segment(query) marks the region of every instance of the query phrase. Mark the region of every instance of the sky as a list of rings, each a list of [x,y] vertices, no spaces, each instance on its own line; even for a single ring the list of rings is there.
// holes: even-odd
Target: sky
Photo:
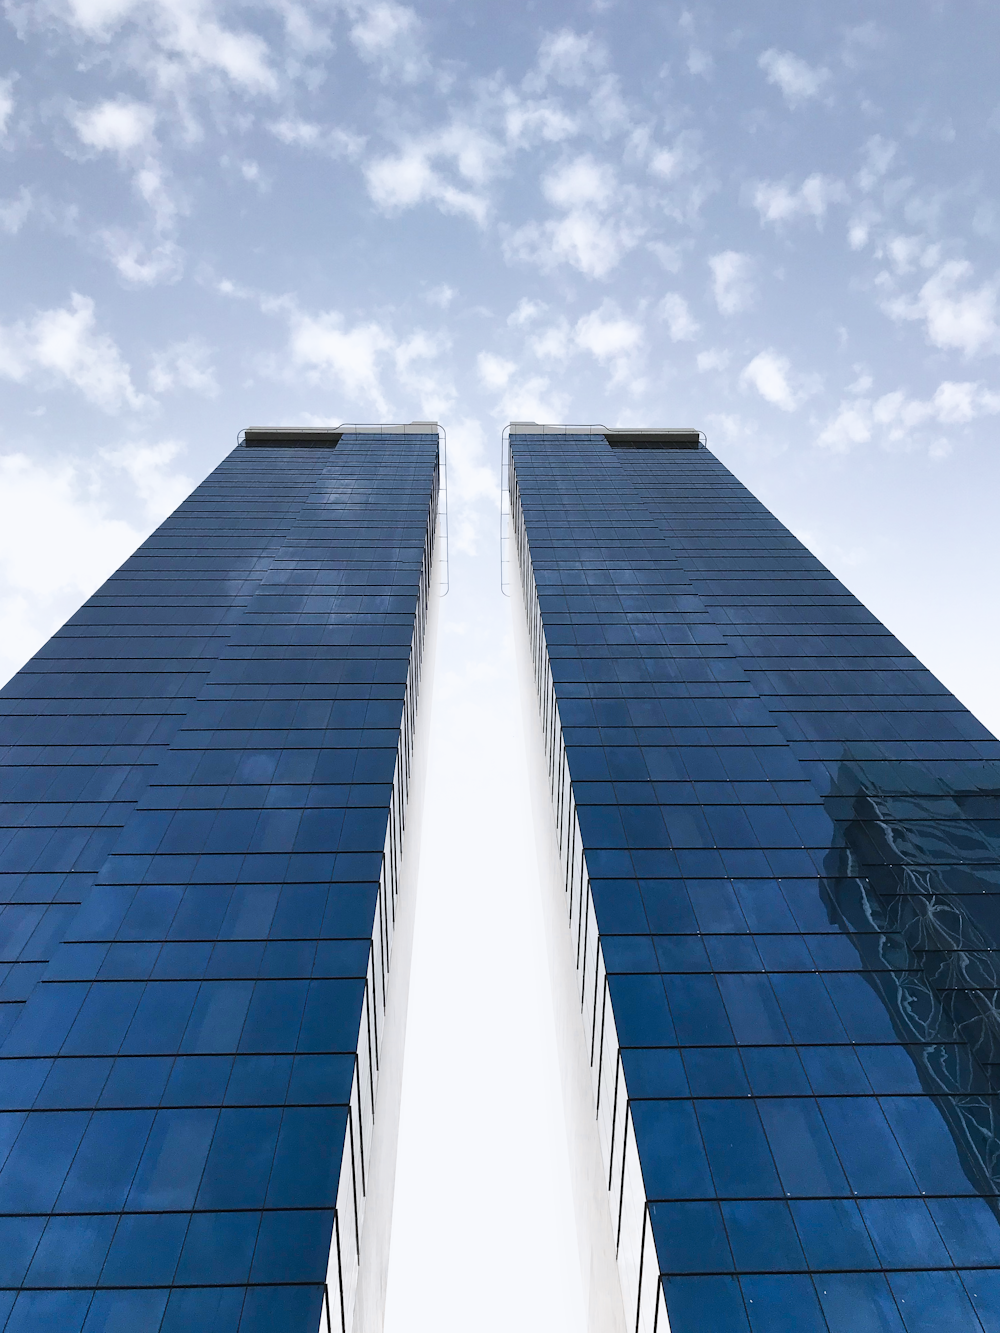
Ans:
[[[660,4],[632,0],[397,3],[393,0],[3,0],[0,33],[0,676],[16,670],[233,445],[240,427],[438,418],[447,428],[451,591],[442,605],[425,846],[416,939],[387,1329],[582,1328],[539,900],[531,844],[508,601],[499,592],[499,435],[508,419],[701,428],[719,457],[994,731],[998,730],[1000,410],[1000,98],[995,77],[1000,11],[986,0]]]

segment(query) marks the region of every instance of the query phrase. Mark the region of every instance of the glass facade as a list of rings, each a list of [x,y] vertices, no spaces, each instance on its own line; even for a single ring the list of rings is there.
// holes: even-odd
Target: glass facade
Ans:
[[[438,479],[438,427],[420,422],[408,428],[252,433],[0,693],[0,890],[0,1329],[85,1333],[237,1333],[349,1329],[358,1261],[434,541]]]
[[[519,424],[510,427],[508,456],[514,559],[523,592],[628,1326],[650,1333],[999,1333],[1000,1319],[1000,744],[692,435]]]

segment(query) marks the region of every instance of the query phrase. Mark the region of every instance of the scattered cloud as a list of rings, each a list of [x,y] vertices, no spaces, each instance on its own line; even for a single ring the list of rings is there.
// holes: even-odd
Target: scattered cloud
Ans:
[[[794,108],[806,101],[821,96],[832,76],[827,68],[814,67],[792,53],[771,48],[761,54],[757,63],[765,74],[768,82],[779,88],[789,106]]]
[[[394,340],[386,329],[373,321],[348,328],[341,314],[333,310],[313,316],[291,307],[289,313],[290,333],[288,351],[290,371],[304,375],[311,383],[328,385],[338,388],[353,400],[370,406],[384,419],[388,412],[388,403],[381,384],[381,363],[385,355],[394,349]]]
[[[696,364],[699,371],[703,373],[714,370],[723,370],[728,366],[730,359],[730,352],[719,349],[709,349],[699,353],[696,358]]]
[[[766,401],[786,412],[794,411],[818,386],[813,378],[793,375],[789,358],[769,349],[759,353],[749,362],[740,375],[740,382],[743,387],[753,388]]]
[[[761,222],[778,225],[803,218],[812,218],[821,227],[829,207],[832,203],[847,203],[848,195],[844,182],[821,174],[812,174],[795,190],[786,182],[757,182],[753,188],[752,201],[760,216]]]
[[[697,336],[700,326],[691,314],[687,301],[677,293],[668,293],[660,303],[659,312],[666,322],[671,339],[676,342],[690,340]]]
[[[1000,414],[1000,394],[976,382],[943,381],[929,400],[913,399],[900,389],[875,399],[862,395],[846,398],[818,437],[817,444],[838,453],[868,443],[878,434],[891,443],[906,442],[927,427],[959,427],[985,416]],[[941,441],[935,441],[936,452],[942,452]],[[861,387],[871,387],[869,382]]]
[[[193,489],[194,482],[190,477],[172,469],[171,465],[185,450],[184,445],[176,439],[156,442],[133,441],[117,447],[101,449],[99,456],[121,470],[128,476],[145,506],[149,520],[158,523],[168,516]]]
[[[97,331],[94,301],[75,292],[66,307],[43,311],[30,320],[0,327],[0,375],[16,382],[51,386],[68,385],[76,389],[93,405],[109,413],[117,413],[125,409],[138,410],[148,406],[150,401],[135,389],[128,366],[112,337]]]
[[[1000,328],[997,321],[998,307],[998,284],[996,280],[970,287],[973,268],[967,260],[945,261],[925,282],[915,297],[894,297],[884,303],[885,311],[896,321],[910,320],[923,322],[927,339],[934,346],[944,350],[956,350],[968,357],[985,351],[1000,351]]]
[[[440,131],[404,142],[396,153],[373,159],[366,168],[365,174],[370,196],[378,207],[390,215],[429,201],[446,213],[466,215],[481,226],[486,222],[488,203],[484,190],[499,168],[503,157],[503,147],[471,125],[455,122]],[[458,178],[458,184],[443,173],[450,169]]]
[[[621,216],[609,215],[609,209],[620,200],[615,173],[609,165],[597,161],[589,154],[582,154],[554,169],[541,180],[543,196],[564,214],[543,223],[532,222],[509,234],[505,240],[504,249],[507,259],[531,262],[548,271],[566,263],[591,279],[603,279],[619,264],[624,255],[638,243],[642,230],[628,218],[627,211]]]
[[[153,141],[156,113],[152,106],[129,99],[122,98],[114,100],[107,100],[85,110],[75,110],[70,117],[81,143],[98,150],[114,152],[124,159],[130,159],[137,149],[148,151]]]
[[[712,276],[712,292],[720,312],[725,315],[732,315],[748,310],[755,300],[755,287],[752,279],[753,263],[748,255],[730,249],[709,258],[708,262]]]
[[[6,136],[11,118],[13,114],[15,103],[13,93],[14,79],[11,77],[0,79],[0,137]]]
[[[446,311],[451,305],[457,293],[455,289],[445,282],[427,290],[424,294],[424,298],[427,303]]]
[[[23,186],[16,196],[10,199],[0,201],[0,228],[9,235],[14,235],[18,233],[32,210],[34,203],[32,192]]]
[[[612,302],[606,302],[599,310],[595,310],[579,319],[574,330],[574,341],[579,348],[591,353],[594,357],[611,368],[613,382],[636,382],[637,361],[644,341],[644,330],[640,324],[623,316]]]
[[[155,356],[150,376],[150,384],[155,393],[162,393],[179,389],[186,389],[212,397],[218,395],[219,389],[211,359],[211,349],[199,338],[193,337],[183,341],[174,343]]]
[[[327,126],[297,118],[287,117],[270,123],[267,128],[280,142],[288,146],[318,151],[335,158],[357,159],[366,145],[365,137],[338,126]]]
[[[477,359],[477,370],[481,381],[486,388],[493,390],[501,390],[506,387],[516,369],[516,363],[493,354],[481,351]]]
[[[351,42],[362,59],[378,68],[383,79],[400,79],[409,83],[416,82],[429,72],[430,66],[423,48],[421,21],[414,10],[393,0],[377,0],[373,3],[352,6],[355,16],[350,31]]]
[[[591,34],[578,34],[567,28],[547,34],[541,42],[535,71],[524,81],[529,90],[540,89],[549,80],[570,88],[585,86],[605,69],[607,62],[607,53],[602,43]]]
[[[855,178],[858,187],[867,193],[873,190],[886,173],[897,151],[897,144],[876,134],[868,139],[864,146],[862,164]]]

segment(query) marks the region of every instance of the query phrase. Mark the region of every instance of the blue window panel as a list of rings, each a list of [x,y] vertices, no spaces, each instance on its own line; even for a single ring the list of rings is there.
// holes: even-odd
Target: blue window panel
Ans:
[[[935,1102],[930,1097],[882,1097],[880,1102],[921,1191],[944,1195],[973,1193],[975,1189],[962,1165],[954,1139],[948,1130]]]
[[[262,1286],[248,1288],[238,1333],[274,1333],[274,1329],[308,1329],[318,1327],[323,1306],[323,1286],[300,1287]]]
[[[852,1333],[906,1333],[899,1309],[883,1275],[878,1273],[845,1272],[825,1274],[815,1280],[824,1314],[830,1329],[850,1329]]]
[[[782,1192],[771,1154],[756,1107],[750,1099],[742,1100],[707,1100],[696,1103],[697,1114],[717,1191],[720,1196],[753,1197],[781,1196]]]
[[[130,1209],[148,1211],[183,1210],[192,1208],[205,1164],[218,1116],[217,1110],[206,1108],[161,1110],[157,1113],[126,1204]]]
[[[849,1193],[847,1182],[817,1105],[813,1099],[788,1097],[779,1099],[760,1099],[757,1105],[785,1192],[795,1196],[824,1195],[845,1195]]]
[[[954,1264],[959,1267],[986,1266],[1000,1268],[1000,1221],[995,1210],[996,1200],[992,1208],[983,1198],[928,1199],[928,1207]]]
[[[722,1211],[737,1271],[788,1272],[806,1269],[805,1260],[788,1205],[780,1201],[753,1200],[723,1202]]]
[[[245,1295],[244,1288],[190,1288],[174,1287],[171,1291],[159,1333],[187,1333],[196,1328],[209,1330],[213,1333],[237,1333]]]
[[[631,1109],[636,1140],[643,1169],[643,1177],[648,1199],[712,1199],[715,1191],[693,1104],[687,1102],[640,1101],[632,1104]]]
[[[687,1048],[681,1054],[691,1092],[694,1097],[728,1097],[749,1095],[750,1090],[743,1064],[737,1050],[722,1048]]]
[[[28,1115],[0,1174],[0,1207],[8,1213],[49,1212],[53,1206],[90,1119],[89,1112],[41,1112]]]
[[[112,1214],[84,1216],[49,1217],[27,1274],[27,1285],[40,1287],[92,1287],[96,1285],[116,1229],[119,1216]]]
[[[610,975],[608,981],[619,1042],[628,1046],[649,1046],[674,1044],[676,1038],[661,979],[658,975]]]
[[[238,1055],[232,1063],[231,1072],[225,1087],[224,1100],[227,1105],[282,1105],[287,1099],[294,1102],[302,1100],[289,1094],[289,1081],[293,1066],[293,1058],[289,1055]]]
[[[1000,1333],[1000,1268],[969,1270],[960,1275],[982,1325],[984,1333]]]
[[[75,1290],[33,1291],[28,1290],[18,1293],[5,1326],[5,1333],[37,1333],[41,1329],[57,1329],[62,1333],[80,1333],[92,1298],[92,1292]]]
[[[215,1209],[262,1208],[266,1194],[282,1115],[280,1106],[260,1108],[224,1108],[220,1114],[198,1195],[198,1208]]]
[[[723,1003],[714,977],[693,975],[681,976],[666,975],[663,980],[678,1042],[683,1045],[733,1044],[733,1036]]]
[[[228,1056],[182,1056],[173,1061],[161,1099],[163,1106],[218,1106],[223,1101],[233,1066],[233,1058]]]
[[[100,1277],[103,1286],[167,1286],[172,1280],[189,1221],[187,1214],[166,1213],[122,1215],[116,1231]]]
[[[622,1049],[621,1053],[626,1083],[631,1098],[652,1098],[687,1097],[691,1095],[680,1052],[675,1050],[641,1049]]]
[[[717,1333],[724,1328],[727,1333],[750,1333],[745,1304],[736,1278],[723,1276],[707,1277],[680,1277],[668,1276],[663,1283],[664,1296],[672,1333]]]
[[[918,1198],[906,1199],[877,1199],[861,1200],[859,1205],[867,1227],[883,1266],[887,1268],[949,1267],[950,1259],[925,1201]]]
[[[950,1272],[900,1272],[887,1274],[888,1281],[897,1302],[907,1333],[982,1333],[982,1326],[957,1273]]]
[[[758,1096],[782,1096],[809,1093],[809,1085],[801,1062],[799,1049],[791,1047],[747,1047],[742,1048],[741,1053],[753,1093]]]
[[[34,1254],[45,1225],[45,1218],[2,1217],[0,1221],[0,1287],[17,1287],[21,1285]]]
[[[819,1105],[839,1158],[854,1193],[878,1195],[913,1195],[919,1192],[880,1107],[874,1099],[858,1098],[822,1098]]]
[[[178,1284],[245,1284],[248,1280],[261,1218],[259,1212],[197,1212],[192,1215],[175,1277]]]
[[[165,1290],[120,1290],[116,1291],[99,1291],[95,1294],[83,1327],[83,1333],[158,1333],[169,1292]]]
[[[283,1115],[266,1198],[266,1208],[332,1208],[335,1202],[347,1117],[346,1109],[329,1107],[286,1107]]]
[[[59,1212],[84,1211],[115,1211],[123,1206],[149,1135],[154,1117],[153,1111],[97,1111],[90,1120],[58,1198],[57,1208]]]
[[[230,1052],[236,1049],[243,1028],[253,991],[253,983],[249,981],[204,981],[201,987],[181,1043],[181,1050],[186,1053],[199,1054]]]
[[[742,1277],[740,1282],[753,1333],[828,1333],[812,1280],[807,1275],[793,1274]]]
[[[789,1043],[790,1035],[772,988],[771,979],[763,975],[732,974],[719,976],[718,982],[736,1041],[744,1045],[768,1045]]]
[[[291,1212],[271,1211],[264,1213],[253,1259],[251,1280],[256,1283],[289,1282],[325,1282],[332,1232],[332,1215],[330,1211],[299,1210]]]
[[[83,1108],[96,1105],[114,1063],[111,1059],[87,1059],[61,1058],[53,1062],[52,1068],[35,1101],[36,1109]]]
[[[877,1269],[881,1266],[856,1202],[848,1198],[832,1199],[793,1199],[789,1205],[808,1264],[813,1271]]]
[[[170,981],[147,984],[119,1048],[122,1054],[143,1053],[173,1053],[178,1049],[198,994],[198,984],[194,981]]]
[[[733,1271],[733,1259],[719,1205],[712,1202],[695,1203],[659,1203],[651,1205],[650,1215],[657,1257],[662,1274],[726,1273]]]

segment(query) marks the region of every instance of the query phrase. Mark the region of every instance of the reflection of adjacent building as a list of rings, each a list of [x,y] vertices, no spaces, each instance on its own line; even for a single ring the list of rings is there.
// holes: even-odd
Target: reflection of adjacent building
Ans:
[[[828,855],[822,890],[831,918],[848,935],[857,950],[866,980],[880,997],[898,1035],[912,1057],[924,1089],[933,1096],[955,1140],[970,1181],[1000,1214],[1000,1100],[997,1096],[1000,1065],[1000,953],[997,948],[1000,875],[999,823],[978,818],[975,810],[997,806],[997,794],[977,791],[923,796],[884,792],[865,773],[864,765],[844,761],[826,805],[836,822],[838,840]]]
[[[705,447],[698,433],[512,423],[508,437],[511,595],[520,605],[560,859],[552,890],[568,914],[592,1094],[627,1326],[641,1333],[875,1333],[985,1333],[1000,1308],[1000,1162],[998,1158],[998,943],[1000,745]]]

